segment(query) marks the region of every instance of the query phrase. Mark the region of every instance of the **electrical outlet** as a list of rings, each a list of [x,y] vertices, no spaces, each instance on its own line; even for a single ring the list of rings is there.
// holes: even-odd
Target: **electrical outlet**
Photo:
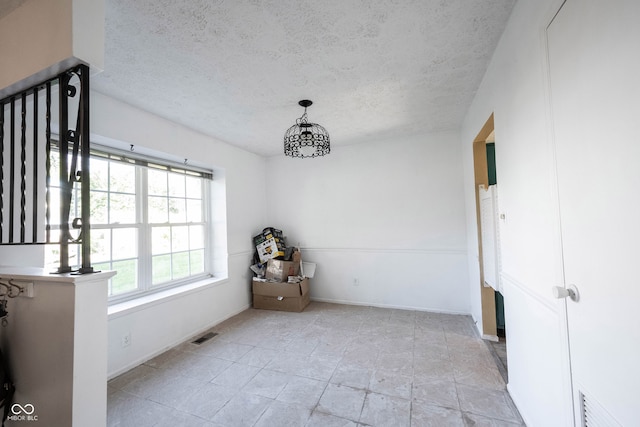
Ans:
[[[22,296],[29,298],[33,298],[34,296],[34,286],[33,282],[29,282],[24,284],[24,291]]]
[[[127,333],[123,335],[121,339],[121,345],[123,348],[126,347],[130,346],[131,342],[131,334],[129,333]]]

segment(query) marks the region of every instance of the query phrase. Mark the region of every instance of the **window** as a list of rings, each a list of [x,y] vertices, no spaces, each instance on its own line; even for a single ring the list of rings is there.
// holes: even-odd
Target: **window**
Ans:
[[[91,181],[91,261],[95,270],[117,270],[118,274],[111,279],[109,285],[109,296],[111,300],[122,300],[204,278],[208,276],[209,242],[208,228],[209,184],[211,173],[163,162],[104,151],[92,151],[90,163]],[[58,163],[52,160],[51,183],[52,192],[57,190]],[[75,190],[71,210],[79,215],[81,201],[79,191]],[[57,244],[47,254],[52,260],[57,259]],[[70,252],[81,249],[70,246]],[[52,214],[59,212],[52,205]]]

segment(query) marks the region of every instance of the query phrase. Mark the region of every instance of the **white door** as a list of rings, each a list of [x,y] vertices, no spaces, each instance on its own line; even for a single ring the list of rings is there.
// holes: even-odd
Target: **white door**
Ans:
[[[500,268],[499,227],[498,221],[497,190],[497,185],[495,184],[486,188],[481,184],[479,188],[481,233],[484,284],[493,288],[495,291],[502,292],[502,288],[499,280]]]
[[[579,302],[566,300],[570,355],[577,424],[581,425],[586,403],[586,425],[640,425],[640,248],[640,0],[567,0],[547,30],[549,54],[552,114],[557,161],[559,201],[566,287],[573,284],[579,289]]]

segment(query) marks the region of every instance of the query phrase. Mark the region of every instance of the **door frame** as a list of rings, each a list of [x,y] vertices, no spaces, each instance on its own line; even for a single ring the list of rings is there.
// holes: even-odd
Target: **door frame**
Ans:
[[[484,277],[481,218],[480,207],[480,199],[479,186],[484,185],[487,189],[489,184],[487,159],[486,144],[491,142],[495,142],[494,133],[494,117],[493,112],[473,141],[473,156],[475,193],[478,247],[478,257],[480,277],[480,282],[476,285],[480,287],[482,319],[482,338],[498,342],[495,297],[495,292],[493,288],[484,285]]]

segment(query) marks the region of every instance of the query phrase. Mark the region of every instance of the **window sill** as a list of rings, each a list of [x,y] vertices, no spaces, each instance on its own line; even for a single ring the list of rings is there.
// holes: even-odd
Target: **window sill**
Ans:
[[[212,278],[214,277],[191,283],[146,295],[130,300],[113,304],[108,307],[108,319],[111,319],[123,316],[133,312],[142,310],[154,305],[161,304],[170,300],[182,297],[194,293],[200,292],[206,289],[223,284],[227,282],[227,278]]]

